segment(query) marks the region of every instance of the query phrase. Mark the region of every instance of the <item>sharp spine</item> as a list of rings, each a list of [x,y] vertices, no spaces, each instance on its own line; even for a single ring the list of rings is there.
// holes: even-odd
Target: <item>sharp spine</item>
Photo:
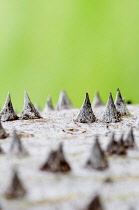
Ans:
[[[87,167],[92,168],[99,170],[104,170],[108,168],[108,162],[104,153],[103,150],[102,150],[98,140],[98,137],[96,137],[95,142],[91,151],[91,153],[90,157],[87,162],[86,165]]]
[[[44,108],[43,113],[47,113],[47,112],[55,110],[54,109],[54,108],[52,104],[52,100],[50,95],[47,99],[46,104]]]
[[[20,116],[20,119],[25,120],[34,119],[38,119],[42,118],[40,114],[36,109],[32,103],[27,93],[26,92],[25,90],[24,97],[24,107],[22,112]]]
[[[118,144],[117,147],[117,149],[116,154],[119,155],[126,155],[127,153],[123,139],[123,135],[121,135],[120,139],[117,144]]]
[[[126,138],[124,142],[125,147],[130,149],[137,148],[137,146],[135,142],[135,138],[133,133],[133,129],[131,127]]]
[[[116,109],[115,105],[114,104],[113,98],[111,92],[110,92],[108,100],[106,107],[106,109],[103,115],[103,119],[102,120],[107,123],[113,123],[121,121],[121,118],[119,114]]]
[[[6,154],[5,153],[0,145],[0,155]]]
[[[104,104],[101,99],[100,96],[99,91],[97,90],[94,97],[92,104],[92,106],[93,108],[98,107],[104,106]]]
[[[115,139],[115,135],[116,134],[112,133],[110,140],[107,146],[107,150],[106,150],[109,155],[111,155],[116,154],[117,148],[118,143],[117,142]]]
[[[3,127],[1,123],[1,120],[0,122],[0,139],[4,139],[8,137],[9,136],[8,132],[7,134]]]
[[[11,97],[9,92],[8,91],[8,95],[5,103],[3,108],[0,113],[1,121],[7,121],[18,120],[19,118],[15,112],[11,101]]]
[[[59,110],[69,109],[73,109],[73,106],[70,101],[68,97],[66,92],[65,91],[61,91],[59,97],[58,102],[56,108],[56,110],[61,111]]]
[[[124,100],[121,95],[120,89],[118,87],[115,101],[115,106],[117,110],[120,114],[121,116],[125,116],[130,115],[130,112],[128,110]]]
[[[58,149],[56,150],[52,150],[49,155],[46,162],[41,166],[40,170],[45,171],[47,171],[55,173],[66,173],[72,170],[71,169],[71,168],[65,157],[63,150],[63,146],[64,145],[60,144]]]
[[[79,112],[79,113],[74,121],[76,122],[83,123],[91,123],[96,122],[96,118],[93,112],[90,101],[88,93],[87,92],[82,106]]]
[[[86,210],[104,210],[101,200],[99,195],[96,195],[92,200],[89,205],[84,209]]]
[[[16,130],[13,130],[13,137],[10,148],[9,153],[11,155],[19,157],[23,157],[28,155],[28,152],[27,151],[23,146],[20,139],[17,135]]]
[[[26,195],[26,191],[20,179],[16,170],[14,168],[13,173],[13,174],[11,182],[6,191],[5,196],[7,199],[13,199],[22,198]]]

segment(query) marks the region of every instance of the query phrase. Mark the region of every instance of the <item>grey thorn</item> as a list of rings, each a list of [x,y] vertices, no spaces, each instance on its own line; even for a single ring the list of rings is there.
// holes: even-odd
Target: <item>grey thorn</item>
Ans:
[[[92,200],[89,205],[84,209],[86,210],[104,210],[101,200],[99,195],[96,195]]]
[[[47,99],[46,104],[44,108],[43,113],[47,113],[47,112],[55,110],[54,109],[54,108],[52,104],[52,100],[50,95]]]
[[[105,178],[103,182],[106,184],[112,184],[113,183],[113,179],[112,178],[108,176],[108,177]]]
[[[56,108],[56,110],[61,111],[59,110],[69,109],[73,109],[73,106],[70,101],[68,97],[66,92],[65,91],[61,91],[59,97],[58,102]]]
[[[100,96],[99,91],[97,90],[94,97],[92,104],[93,109],[95,107],[97,107],[104,106],[104,104],[101,99]]]
[[[125,144],[123,140],[123,134],[122,134],[119,141],[118,142],[116,154],[119,155],[126,155],[127,153],[125,146]]]
[[[41,112],[41,109],[39,104],[38,103],[37,101],[34,105],[35,109],[39,112]]]
[[[107,123],[113,123],[121,121],[121,119],[120,115],[117,111],[113,100],[112,93],[110,92],[108,100],[106,107],[106,109],[103,115],[103,116],[102,120]]]
[[[1,121],[7,121],[18,120],[18,118],[19,118],[15,112],[11,101],[11,97],[9,92],[8,91],[8,95],[5,103],[3,108],[0,113]]]
[[[74,121],[76,122],[83,123],[91,123],[96,122],[96,118],[93,112],[90,101],[88,93],[86,93],[86,96],[83,104],[79,112],[79,113]]]
[[[90,157],[87,162],[86,165],[87,167],[92,168],[99,170],[104,170],[108,168],[108,162],[106,157],[103,151],[100,146],[98,139],[98,137],[96,137],[95,142],[95,144],[93,146]]]
[[[137,148],[137,146],[135,142],[134,133],[133,135],[133,130],[134,129],[130,128],[126,138],[124,142],[125,147],[130,149]]]
[[[135,210],[137,209],[133,206],[131,206],[130,205],[129,210]]]
[[[117,110],[120,114],[121,116],[125,116],[130,115],[130,112],[128,110],[125,102],[121,95],[120,89],[118,87],[115,101],[115,105]]]
[[[5,153],[0,145],[0,155],[6,154]]]
[[[118,144],[116,140],[115,139],[115,135],[116,134],[112,133],[110,140],[107,146],[107,150],[106,150],[109,155],[111,155],[115,154],[117,150],[117,146]]]
[[[13,173],[13,175],[11,181],[11,182],[8,187],[5,193],[5,197],[8,199],[15,199],[22,198],[26,195],[26,191],[20,179],[16,170],[14,168]]]
[[[0,123],[0,139],[4,139],[10,135],[8,134],[7,134],[3,127],[1,123],[1,120]]]
[[[72,170],[71,169],[71,168],[65,157],[63,150],[63,146],[64,145],[60,144],[58,149],[56,150],[52,150],[49,155],[48,158],[45,163],[41,166],[40,170],[45,171],[47,171],[55,173],[66,173]]]
[[[16,130],[13,130],[13,136],[9,152],[9,154],[14,156],[21,157],[27,156],[28,154],[27,150],[24,148],[21,142],[19,137],[17,135]]]
[[[40,114],[36,109],[32,103],[27,93],[26,92],[25,90],[24,95],[24,107],[20,116],[20,119],[28,120],[29,119],[38,119],[42,118]]]

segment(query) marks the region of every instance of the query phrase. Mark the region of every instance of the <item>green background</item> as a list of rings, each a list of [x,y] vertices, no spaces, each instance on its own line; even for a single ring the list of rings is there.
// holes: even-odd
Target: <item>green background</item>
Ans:
[[[132,99],[135,104],[139,102],[138,84],[139,60],[139,0],[57,0],[1,0],[0,3],[0,106],[3,106],[8,91],[11,91],[12,100],[15,107],[21,111],[23,104],[23,91],[26,90],[33,102],[38,102],[43,107],[47,97],[50,93],[53,98],[53,102],[56,103],[61,89],[65,89],[76,107],[80,107],[86,91],[88,91],[92,100],[96,89],[99,89],[102,98],[106,103],[109,91],[112,91],[114,98],[116,93],[116,88],[120,88],[123,96],[127,99]]]

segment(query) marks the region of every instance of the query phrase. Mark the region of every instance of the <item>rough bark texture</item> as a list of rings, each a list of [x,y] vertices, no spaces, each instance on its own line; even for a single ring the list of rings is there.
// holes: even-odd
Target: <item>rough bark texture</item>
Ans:
[[[55,111],[47,113],[44,119],[24,120],[7,121],[2,123],[2,126],[9,135],[6,139],[0,141],[0,145],[5,154],[0,154],[1,169],[0,172],[0,205],[3,209],[10,210],[46,210],[72,210],[87,208],[96,194],[101,195],[101,200],[104,210],[115,210],[120,209],[125,210],[130,209],[130,206],[137,207],[139,206],[139,189],[138,185],[139,169],[139,151],[133,148],[126,149],[126,155],[111,154],[107,155],[107,147],[111,139],[112,133],[115,133],[114,139],[118,144],[122,134],[124,142],[126,141],[130,128],[132,127],[135,142],[138,148],[139,146],[139,132],[135,126],[135,123],[139,113],[139,105],[127,105],[131,115],[130,117],[122,117],[122,121],[115,123],[109,123],[108,129],[106,129],[106,123],[101,121],[105,108],[106,107],[96,108],[94,110],[94,114],[97,118],[97,122],[91,123],[75,123],[74,120],[79,111],[78,109]],[[52,173],[45,171],[41,171],[40,167],[48,158],[51,150],[56,151],[61,142],[63,143],[66,160],[72,169],[69,173]],[[103,171],[84,167],[85,164],[90,156],[90,152],[95,142],[96,136],[98,136],[100,146],[105,154],[110,166]],[[24,187],[27,193],[21,200],[16,198],[9,201],[5,196],[5,192],[11,181],[11,172],[13,167],[17,168]],[[13,129],[16,129],[22,145],[26,148],[30,155],[20,158],[16,156],[10,156],[9,151],[13,137]],[[105,181],[109,176],[113,182]]]

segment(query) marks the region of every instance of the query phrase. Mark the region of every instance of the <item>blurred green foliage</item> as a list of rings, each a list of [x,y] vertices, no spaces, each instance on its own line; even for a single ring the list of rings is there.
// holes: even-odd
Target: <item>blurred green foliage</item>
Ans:
[[[139,0],[74,0],[22,0],[1,0],[0,7],[0,81],[1,85],[0,92],[0,104],[2,106],[6,98],[7,92],[11,92],[12,99],[14,106],[21,110],[23,103],[23,91],[26,90],[33,102],[39,102],[43,107],[47,97],[51,93],[54,103],[56,103],[60,89],[66,89],[75,106],[80,107],[86,91],[88,91],[92,101],[95,90],[99,89],[103,100],[106,102],[109,92],[112,91],[114,98],[115,96],[117,87],[121,88],[122,95],[128,99],[132,99],[134,103],[139,103],[138,83],[139,67]]]

